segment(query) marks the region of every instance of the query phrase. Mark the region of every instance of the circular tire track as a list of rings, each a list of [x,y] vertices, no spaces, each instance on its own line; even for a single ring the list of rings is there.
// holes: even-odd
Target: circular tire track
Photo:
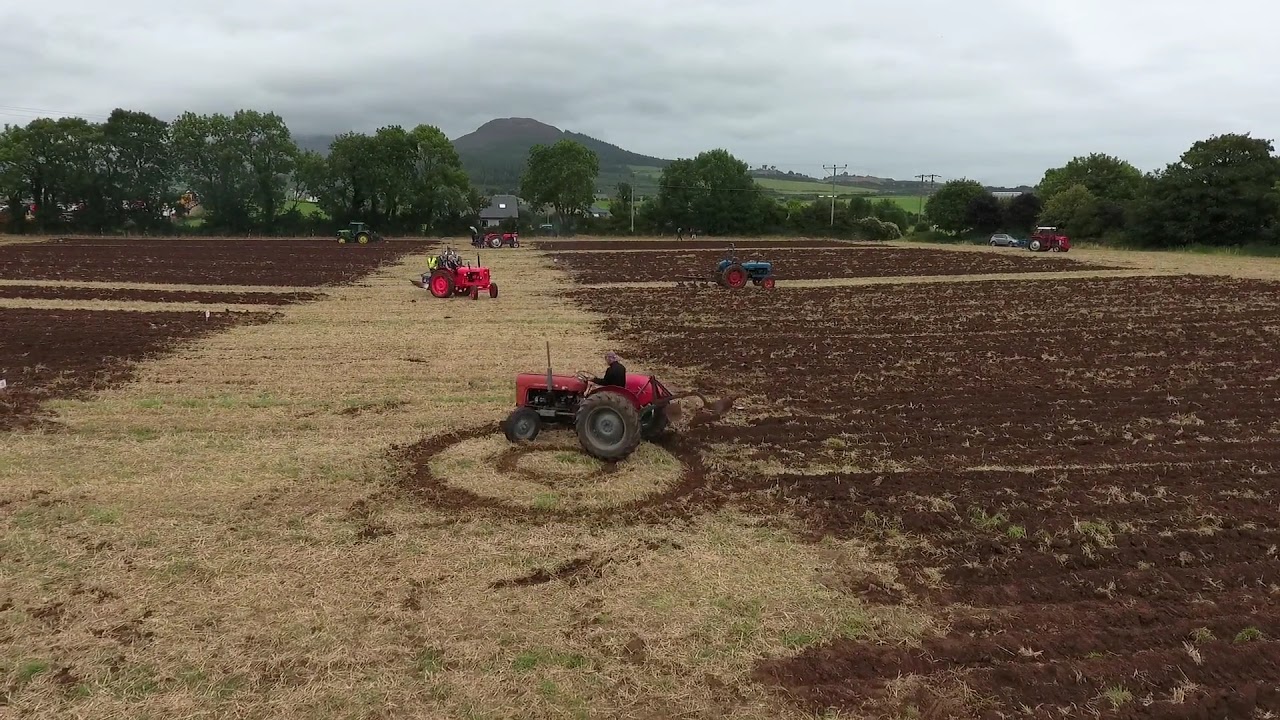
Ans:
[[[620,504],[595,507],[530,507],[513,504],[502,499],[465,490],[436,475],[431,468],[431,461],[459,443],[502,433],[500,423],[494,423],[426,438],[416,443],[392,447],[390,457],[402,488],[439,508],[503,519],[543,522],[558,519],[583,519],[604,523],[630,524],[646,522],[662,522],[691,516],[694,504],[689,500],[707,485],[707,471],[696,444],[677,435],[669,434],[653,443],[668,453],[681,465],[678,481],[662,491]],[[544,484],[550,479],[520,464],[520,460],[536,453],[566,451],[580,452],[577,446],[565,442],[545,445],[517,446],[505,449],[495,459],[495,470]],[[620,471],[617,464],[606,464],[588,474],[572,478],[573,482],[599,481]],[[557,483],[563,486],[564,480],[557,478]]]

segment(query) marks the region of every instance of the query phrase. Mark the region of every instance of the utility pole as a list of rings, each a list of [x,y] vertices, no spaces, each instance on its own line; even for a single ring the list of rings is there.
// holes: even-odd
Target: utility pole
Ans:
[[[834,205],[836,197],[836,170],[845,170],[849,166],[845,165],[836,166],[835,164],[828,166],[824,165],[824,169],[830,170],[832,174],[831,176],[832,184],[831,215],[830,225],[834,228]]]
[[[936,174],[920,174],[922,175],[913,176],[921,181],[920,192],[919,215],[922,219],[924,215],[924,205],[925,189],[924,184],[927,178],[931,190],[934,182],[939,176]]]

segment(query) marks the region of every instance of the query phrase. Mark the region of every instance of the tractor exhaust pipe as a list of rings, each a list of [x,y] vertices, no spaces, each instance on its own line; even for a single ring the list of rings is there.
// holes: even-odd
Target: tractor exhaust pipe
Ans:
[[[546,341],[547,367],[546,380],[546,384],[549,392],[554,391],[550,344],[549,341]]]

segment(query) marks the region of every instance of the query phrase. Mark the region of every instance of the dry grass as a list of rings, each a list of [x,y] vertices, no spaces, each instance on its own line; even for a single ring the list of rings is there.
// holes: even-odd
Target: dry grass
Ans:
[[[542,367],[544,339],[552,341],[557,369],[596,368],[605,347],[589,325],[593,318],[552,296],[567,280],[543,270],[536,252],[488,252],[503,297],[438,301],[405,282],[421,269],[421,256],[316,303],[288,307],[274,324],[232,329],[143,367],[138,381],[92,399],[55,403],[64,431],[9,433],[0,456],[0,555],[5,579],[0,596],[0,684],[9,691],[4,711],[31,717],[226,717],[249,718],[414,717],[528,718],[688,716],[746,718],[797,718],[796,712],[746,678],[757,657],[792,652],[856,625],[895,641],[924,633],[929,621],[911,611],[869,607],[824,585],[817,571],[825,551],[745,516],[727,514],[659,527],[604,528],[589,524],[505,522],[445,514],[395,491],[384,456],[389,446],[500,419],[509,410],[513,373]],[[587,557],[600,571],[591,577],[497,590],[490,584]],[[562,459],[535,453],[521,467],[569,475]],[[657,455],[647,461],[664,474],[671,466]]]
[[[1202,254],[1182,252],[1125,250],[1094,247],[1075,247],[1063,257],[1086,263],[1153,271],[1159,274],[1180,274],[1223,275],[1240,278],[1280,280],[1280,258]],[[1025,255],[1030,255],[1029,251],[974,245],[960,245],[898,241],[885,243],[891,247],[943,249],[959,252],[978,252],[999,253],[1020,252]],[[1048,257],[1048,253],[1039,256]]]

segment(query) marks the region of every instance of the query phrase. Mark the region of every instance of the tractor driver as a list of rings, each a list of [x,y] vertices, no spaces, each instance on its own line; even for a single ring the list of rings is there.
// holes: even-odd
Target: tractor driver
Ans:
[[[590,378],[596,385],[626,387],[626,369],[621,363],[618,355],[614,351],[610,351],[605,354],[604,358],[608,366],[603,378]]]

